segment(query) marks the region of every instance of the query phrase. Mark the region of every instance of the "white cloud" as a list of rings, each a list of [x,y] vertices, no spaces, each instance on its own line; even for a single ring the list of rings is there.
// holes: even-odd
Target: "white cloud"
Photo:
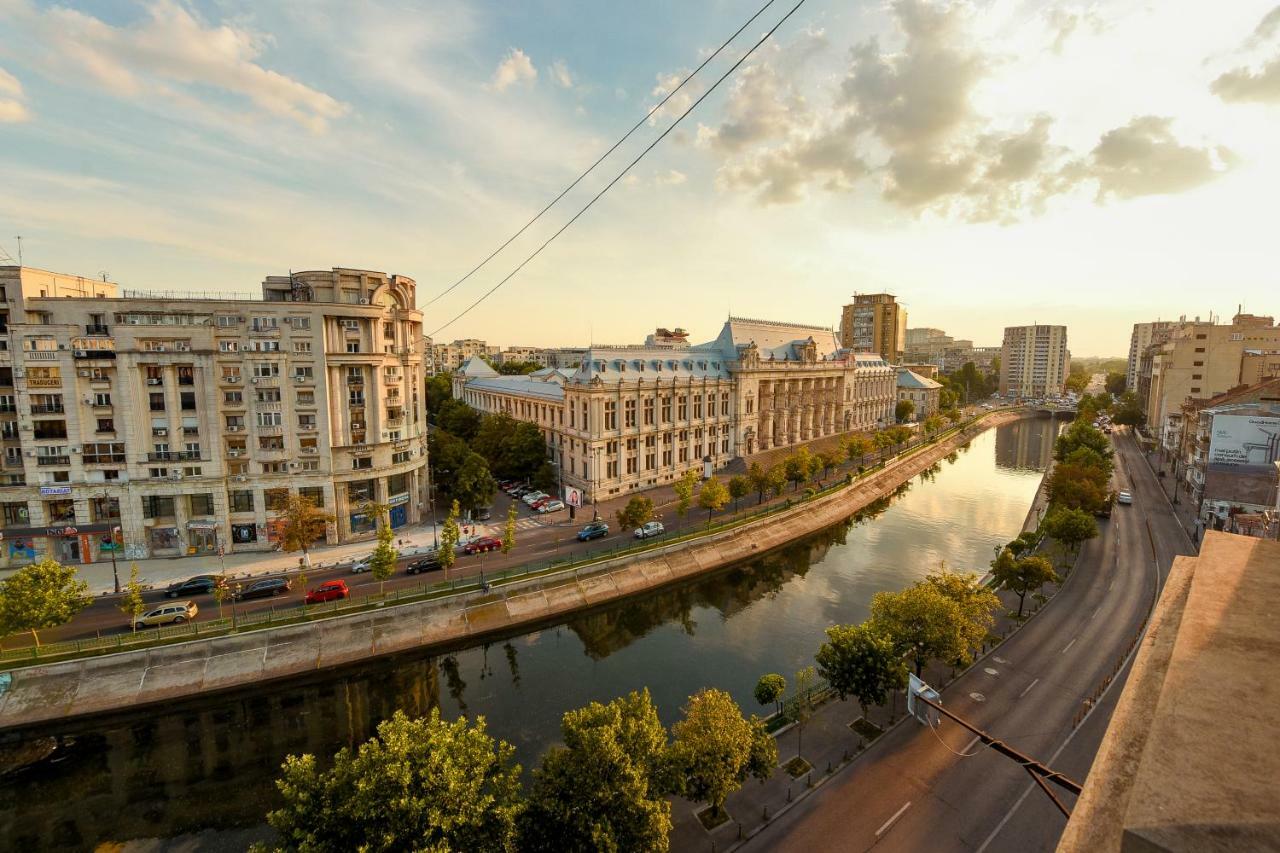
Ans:
[[[1260,69],[1244,66],[1236,67],[1218,76],[1210,86],[1211,92],[1228,103],[1242,103],[1251,102],[1267,104],[1280,104],[1280,54],[1267,57]],[[1245,51],[1267,44],[1280,32],[1280,5],[1265,15],[1241,48]]]
[[[574,84],[574,80],[573,76],[564,60],[557,60],[551,64],[551,77],[557,84],[563,88],[571,88]]]
[[[662,173],[656,174],[654,180],[656,185],[661,186],[676,186],[681,185],[687,182],[687,175],[677,170],[672,169]]]
[[[657,83],[651,91],[651,96],[659,99],[658,103],[670,95],[670,99],[650,117],[649,124],[656,125],[659,121],[678,118],[690,107],[697,96],[696,81],[692,81],[676,91],[689,72],[686,68],[672,73],[661,73],[657,75]],[[651,111],[656,104],[648,106]]]
[[[518,48],[512,48],[496,68],[491,81],[490,86],[493,90],[501,92],[513,85],[523,82],[530,82],[536,79],[537,71],[528,55]]]
[[[153,0],[144,17],[125,26],[114,26],[88,14],[61,6],[42,11],[21,0],[8,5],[8,16],[16,38],[25,40],[29,63],[60,82],[76,85],[88,83],[119,97],[135,99],[161,96],[198,109],[209,89],[243,98],[271,115],[288,119],[316,132],[323,132],[331,121],[347,114],[349,107],[325,93],[258,63],[270,40],[254,32],[228,24],[210,25],[173,0]]]
[[[28,121],[31,116],[24,103],[24,93],[21,83],[11,74],[4,69],[0,67],[0,123],[18,123]]]

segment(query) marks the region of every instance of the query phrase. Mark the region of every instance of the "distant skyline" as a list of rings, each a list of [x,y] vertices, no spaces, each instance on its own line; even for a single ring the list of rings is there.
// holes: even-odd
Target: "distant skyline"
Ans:
[[[1219,4],[1118,0],[1081,6],[1032,0],[853,2],[807,1],[778,34],[625,180],[491,300],[437,336],[543,346],[639,341],[656,326],[684,326],[695,341],[709,340],[728,314],[833,326],[854,292],[889,291],[906,304],[910,327],[934,326],[979,345],[998,346],[1005,325],[1067,324],[1073,356],[1122,356],[1135,321],[1278,311],[1271,194],[1280,183],[1280,8],[1274,1]],[[102,2],[83,9],[17,0],[0,2],[0,247],[16,258],[19,233],[28,265],[115,280],[139,289],[247,291],[283,271],[348,266],[409,274],[425,300],[448,286],[513,233],[764,1],[572,5],[541,0],[513,5],[443,0],[418,11],[397,2]],[[666,125],[662,121],[637,137],[474,279],[426,310],[431,332],[503,277]],[[775,4],[728,51],[735,58],[793,4]],[[672,106],[689,103],[733,61],[721,57]]]

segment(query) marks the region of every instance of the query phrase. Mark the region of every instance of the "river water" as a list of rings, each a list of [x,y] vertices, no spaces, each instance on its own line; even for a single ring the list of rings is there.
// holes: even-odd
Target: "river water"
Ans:
[[[1056,425],[1048,420],[1025,420],[986,432],[890,497],[837,525],[748,564],[733,566],[678,586],[600,608],[538,631],[446,654],[399,656],[301,682],[193,701],[129,718],[47,731],[59,744],[50,757],[0,778],[0,849],[91,849],[99,843],[259,825],[275,797],[273,780],[285,755],[304,751],[324,755],[369,737],[377,722],[400,708],[419,715],[438,705],[445,716],[485,715],[492,733],[515,744],[519,761],[528,768],[557,736],[560,717],[567,710],[648,686],[665,724],[675,720],[686,697],[704,686],[726,689],[749,713],[760,710],[750,694],[760,674],[791,674],[810,663],[828,625],[865,619],[873,593],[905,587],[940,565],[983,572],[996,547],[1018,533],[1050,455]]]

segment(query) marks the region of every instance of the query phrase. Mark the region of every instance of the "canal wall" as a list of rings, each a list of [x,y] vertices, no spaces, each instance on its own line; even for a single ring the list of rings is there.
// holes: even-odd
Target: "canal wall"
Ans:
[[[380,656],[479,639],[492,634],[507,633],[696,576],[730,564],[751,559],[838,522],[911,479],[987,429],[1028,416],[1020,412],[998,412],[845,488],[730,530],[634,555],[607,560],[572,572],[506,584],[491,591],[399,605],[306,623],[24,668],[0,674],[0,730],[117,711],[307,674]]]

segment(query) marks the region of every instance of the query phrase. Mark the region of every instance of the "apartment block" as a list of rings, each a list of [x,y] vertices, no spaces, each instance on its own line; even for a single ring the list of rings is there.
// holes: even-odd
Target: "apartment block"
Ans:
[[[4,448],[0,493],[3,533],[0,568],[20,565],[46,554],[70,564],[108,558],[113,550],[126,559],[272,549],[280,534],[272,507],[289,492],[309,495],[336,517],[324,540],[336,544],[371,533],[376,522],[361,511],[369,500],[389,505],[393,527],[417,521],[425,488],[426,445],[421,312],[415,308],[415,283],[406,277],[362,270],[336,269],[267,277],[259,298],[127,291],[109,282],[13,266],[0,268],[0,435]]]
[[[877,353],[888,362],[896,364],[901,361],[906,343],[907,313],[892,294],[880,293],[876,294],[855,294],[853,303],[843,306],[840,328],[840,343],[843,348],[858,352]]]
[[[1070,355],[1067,345],[1067,327],[1055,325],[1005,327],[1001,354],[999,388],[1000,394],[1017,397],[1037,397],[1062,394],[1070,366]]]

